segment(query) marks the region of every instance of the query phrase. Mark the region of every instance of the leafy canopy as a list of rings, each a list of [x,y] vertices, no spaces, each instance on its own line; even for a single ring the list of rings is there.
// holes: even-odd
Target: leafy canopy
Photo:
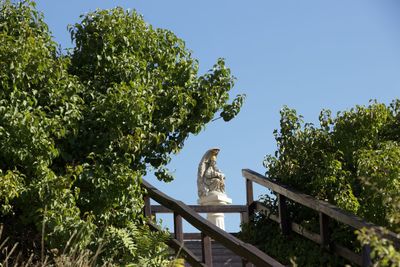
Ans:
[[[390,222],[389,218],[398,211],[387,205],[388,200],[375,192],[376,187],[390,195],[395,194],[400,188],[399,180],[400,170],[397,163],[400,159],[400,100],[395,100],[388,106],[381,103],[373,102],[368,106],[359,106],[348,111],[339,112],[334,119],[329,110],[323,110],[320,115],[320,127],[308,123],[303,124],[301,116],[297,116],[296,111],[285,107],[281,112],[280,131],[274,131],[278,146],[275,156],[267,156],[264,162],[268,178],[278,180],[306,193],[327,201],[377,224],[393,228],[398,227]]]
[[[223,59],[219,59],[210,71],[203,75],[198,74],[198,61],[194,59],[182,40],[168,30],[152,28],[138,13],[117,8],[106,10],[97,10],[81,17],[81,22],[69,27],[75,46],[66,54],[61,54],[41,14],[36,11],[34,3],[29,1],[13,3],[7,0],[2,0],[0,6],[0,187],[1,221],[16,233],[14,238],[24,243],[24,235],[36,236],[44,219],[46,224],[46,240],[49,247],[63,246],[75,230],[82,233],[78,245],[94,247],[101,238],[106,245],[105,256],[115,260],[120,264],[139,261],[137,240],[158,246],[141,224],[142,192],[140,185],[140,178],[153,168],[159,179],[169,182],[172,178],[165,167],[171,155],[179,151],[190,134],[198,134],[218,111],[226,122],[236,116],[243,101],[243,96],[239,96],[229,105],[229,93],[234,85],[234,79]],[[138,227],[142,231],[141,238],[136,236]]]

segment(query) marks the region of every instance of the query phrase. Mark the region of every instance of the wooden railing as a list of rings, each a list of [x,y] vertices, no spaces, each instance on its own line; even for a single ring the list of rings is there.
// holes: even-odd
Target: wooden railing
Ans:
[[[248,210],[247,205],[225,205],[221,206],[211,205],[186,205],[194,211],[198,213],[236,213],[240,215],[241,223],[248,222]],[[151,205],[151,210],[152,218],[156,219],[158,214],[173,213],[173,211],[161,205]],[[184,240],[201,240],[201,233],[197,232],[198,233],[183,233],[184,237]],[[236,232],[232,232],[229,234],[236,236],[239,234]]]
[[[269,214],[268,218],[280,224],[282,234],[289,235],[294,232],[320,245],[329,252],[334,253],[360,266],[371,266],[370,249],[368,245],[363,245],[361,255],[334,242],[331,238],[331,230],[328,226],[330,221],[334,220],[357,229],[367,228],[374,229],[384,237],[394,242],[396,247],[400,247],[400,241],[395,233],[389,232],[382,233],[379,227],[324,201],[319,200],[291,188],[276,181],[269,180],[264,176],[251,170],[245,169],[241,171],[246,180],[246,205],[207,206],[187,205],[166,195],[145,181],[141,184],[146,189],[144,215],[149,218],[148,223],[153,230],[160,230],[150,219],[155,217],[157,213],[173,213],[174,223],[174,232],[167,244],[183,257],[193,266],[213,266],[212,251],[212,239],[229,249],[243,259],[243,265],[251,267],[253,263],[258,266],[284,266],[255,247],[236,238],[234,233],[230,234],[222,230],[202,217],[197,213],[240,213],[242,222],[248,222],[250,217],[256,212],[265,212]],[[312,232],[291,220],[287,206],[288,199],[316,211],[319,215],[319,233]],[[278,214],[273,214],[260,202],[254,201],[253,190],[253,182],[263,186],[276,193],[278,204]],[[190,239],[201,240],[202,252],[202,259],[198,258],[195,254],[184,246],[184,240]],[[182,220],[184,219],[201,232],[199,233],[183,233]],[[150,205],[151,198],[162,205]]]
[[[257,266],[284,266],[277,261],[264,253],[252,245],[244,242],[219,228],[198,214],[197,212],[238,212],[242,214],[243,221],[248,219],[248,206],[237,205],[225,206],[188,206],[183,203],[168,196],[157,189],[144,180],[141,185],[146,189],[144,213],[146,217],[151,217],[152,213],[161,212],[172,212],[174,219],[174,234],[168,242],[169,246],[177,251],[184,257],[187,262],[193,266],[213,266],[212,253],[212,239],[221,244],[242,258],[246,266],[251,266],[251,263]],[[184,219],[201,232],[200,236],[202,249],[202,259],[197,258],[193,253],[184,246],[184,235],[182,225],[182,219]],[[150,206],[150,198],[162,205],[160,206]],[[149,219],[149,224],[152,229],[157,230],[159,229]]]
[[[361,266],[371,266],[370,249],[368,245],[363,246],[361,255],[354,252],[338,244],[332,243],[330,230],[328,226],[330,220],[332,219],[352,227],[355,229],[370,228],[375,229],[378,233],[381,231],[379,227],[356,216],[324,201],[319,200],[290,188],[278,182],[269,180],[264,176],[251,170],[243,169],[242,173],[246,180],[246,193],[248,212],[250,216],[257,211],[263,211],[268,213],[270,219],[279,223],[283,234],[289,235],[292,231],[319,244],[331,252],[335,253],[351,262]],[[320,234],[308,231],[298,224],[291,221],[287,208],[287,198],[319,213]],[[278,206],[278,215],[273,214],[260,202],[254,201],[253,196],[253,182],[268,188],[277,194]],[[395,233],[389,232],[382,234],[384,237],[394,242],[396,246],[399,246],[400,241]]]

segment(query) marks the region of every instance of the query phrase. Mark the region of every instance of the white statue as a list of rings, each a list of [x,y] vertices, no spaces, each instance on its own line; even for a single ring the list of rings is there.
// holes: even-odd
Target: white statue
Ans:
[[[208,195],[208,193],[214,191],[222,193],[225,193],[225,175],[220,171],[216,165],[216,161],[218,153],[219,153],[220,149],[214,148],[207,151],[202,158],[199,164],[198,169],[198,175],[197,179],[198,193],[199,199]]]

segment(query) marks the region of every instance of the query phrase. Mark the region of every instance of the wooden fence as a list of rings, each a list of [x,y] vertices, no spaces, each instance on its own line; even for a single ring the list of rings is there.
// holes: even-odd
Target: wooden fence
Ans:
[[[328,226],[330,220],[334,220],[359,230],[363,228],[375,229],[377,233],[381,233],[381,229],[375,225],[366,221],[327,202],[316,199],[308,195],[304,194],[278,182],[271,180],[260,174],[248,169],[243,169],[242,173],[246,180],[246,194],[248,210],[250,217],[255,211],[271,212],[261,203],[253,200],[253,182],[263,186],[271,190],[277,194],[278,206],[278,216],[271,214],[269,218],[274,221],[280,224],[281,231],[285,235],[290,235],[292,231],[314,242],[319,244],[329,251],[334,253],[360,266],[371,266],[370,249],[369,245],[363,245],[361,255],[354,252],[347,248],[335,243],[331,239],[331,231]],[[291,221],[287,208],[287,198],[313,210],[319,214],[319,221],[320,229],[319,233],[314,233],[309,231],[298,224]],[[400,242],[396,234],[392,232],[382,233],[382,236],[394,242],[396,246],[399,246]]]
[[[245,179],[246,189],[246,205],[207,206],[187,205],[166,195],[145,181],[141,184],[146,189],[144,213],[149,219],[149,226],[154,230],[159,231],[157,227],[150,219],[155,217],[157,213],[173,213],[174,223],[174,234],[168,242],[169,246],[179,253],[189,263],[193,266],[213,266],[212,251],[212,239],[218,242],[242,258],[243,266],[283,266],[283,265],[257,248],[236,238],[235,233],[230,234],[217,227],[197,213],[240,213],[242,222],[247,222],[257,212],[263,212],[270,214],[268,218],[278,223],[283,235],[290,235],[294,232],[320,245],[329,252],[334,253],[353,263],[363,267],[372,266],[370,255],[370,248],[367,244],[362,247],[362,252],[358,254],[351,250],[334,242],[331,238],[331,230],[328,226],[330,221],[334,220],[357,229],[367,228],[375,229],[377,233],[394,242],[395,246],[400,247],[400,241],[397,235],[391,231],[383,233],[379,227],[324,201],[319,200],[295,190],[278,182],[273,181],[258,173],[244,168],[242,172]],[[288,199],[313,210],[319,214],[319,233],[312,232],[291,220],[287,205]],[[260,202],[254,200],[253,191],[253,182],[269,189],[276,193],[278,204],[278,214],[273,214]],[[201,240],[202,252],[202,260],[184,246],[184,240],[195,239]],[[182,220],[184,219],[201,232],[199,233],[183,233]],[[161,205],[150,205],[150,199],[154,200]]]

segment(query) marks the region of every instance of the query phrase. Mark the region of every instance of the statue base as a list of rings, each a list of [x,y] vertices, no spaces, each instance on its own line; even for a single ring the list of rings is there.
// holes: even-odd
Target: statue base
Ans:
[[[223,193],[216,191],[212,191],[207,194],[207,196],[203,197],[198,200],[198,204],[203,205],[227,205],[232,203],[232,199],[228,197],[225,193]],[[225,230],[224,217],[224,213],[207,213],[207,218],[209,221],[217,226],[222,229]]]

